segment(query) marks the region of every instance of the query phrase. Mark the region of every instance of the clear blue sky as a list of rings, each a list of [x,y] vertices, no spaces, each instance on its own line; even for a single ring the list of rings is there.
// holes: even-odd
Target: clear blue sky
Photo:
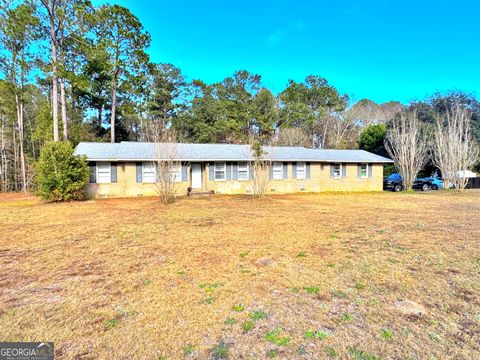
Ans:
[[[141,21],[153,38],[149,52],[153,61],[171,63],[181,68],[188,80],[198,78],[210,83],[219,81],[241,68],[262,75],[263,84],[275,93],[283,90],[289,78],[300,82],[306,75],[315,74],[325,77],[343,93],[348,93],[355,101],[365,97],[378,102],[397,100],[404,102],[425,97],[438,90],[458,89],[480,93],[480,0],[356,0],[304,1],[300,0],[258,1],[243,0],[239,1],[141,0],[113,0],[109,3],[117,3],[129,8]]]

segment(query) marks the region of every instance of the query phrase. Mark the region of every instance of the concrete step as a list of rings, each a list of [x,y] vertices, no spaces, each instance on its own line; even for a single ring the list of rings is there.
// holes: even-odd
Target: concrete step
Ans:
[[[214,191],[212,190],[208,191],[192,190],[188,192],[188,196],[193,197],[202,197],[209,196],[214,194]]]

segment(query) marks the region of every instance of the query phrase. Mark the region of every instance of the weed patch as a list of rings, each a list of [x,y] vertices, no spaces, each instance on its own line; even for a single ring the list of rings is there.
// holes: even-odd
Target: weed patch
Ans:
[[[283,329],[279,328],[277,328],[265,334],[265,340],[266,340],[279,346],[286,346],[290,341],[290,336],[289,336],[285,334],[284,333]]]

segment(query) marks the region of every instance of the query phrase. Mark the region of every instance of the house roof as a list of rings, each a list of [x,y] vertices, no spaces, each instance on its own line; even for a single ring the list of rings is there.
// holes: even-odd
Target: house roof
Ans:
[[[165,154],[163,158],[181,161],[253,161],[252,151],[249,145],[225,144],[204,144],[182,143],[171,144],[163,143],[131,142],[109,143],[101,143],[83,142],[78,144],[75,150],[75,155],[85,155],[89,161],[153,161],[158,159],[157,154]],[[393,163],[390,159],[362,150],[348,150],[314,149],[302,147],[273,147],[267,146],[263,148],[266,153],[263,158],[274,161],[299,161],[322,162],[346,162],[356,163],[360,162],[371,163]]]

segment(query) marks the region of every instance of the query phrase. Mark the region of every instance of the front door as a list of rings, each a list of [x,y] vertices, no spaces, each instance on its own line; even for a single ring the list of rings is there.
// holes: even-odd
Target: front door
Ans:
[[[202,165],[199,163],[193,163],[191,164],[192,174],[192,178],[191,176],[192,182],[192,188],[195,189],[201,189],[202,187]]]

